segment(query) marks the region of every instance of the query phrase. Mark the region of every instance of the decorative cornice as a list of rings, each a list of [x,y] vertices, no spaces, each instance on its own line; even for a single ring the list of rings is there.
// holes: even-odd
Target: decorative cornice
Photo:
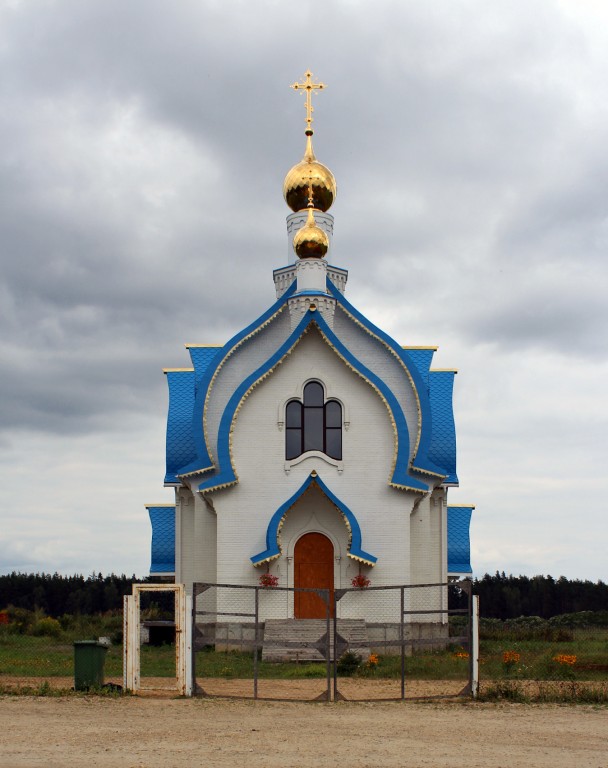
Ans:
[[[164,374],[176,372],[194,372],[194,368],[190,367],[191,368],[163,368],[162,370]]]
[[[333,494],[314,469],[298,490],[285,502],[275,512],[268,523],[266,535],[266,550],[255,555],[250,558],[254,566],[259,566],[280,557],[282,553],[280,534],[286,516],[290,509],[310,488],[314,483],[342,515],[349,534],[349,539],[347,549],[347,556],[372,567],[377,561],[377,557],[362,550],[362,542],[361,529],[355,516],[351,510]]]

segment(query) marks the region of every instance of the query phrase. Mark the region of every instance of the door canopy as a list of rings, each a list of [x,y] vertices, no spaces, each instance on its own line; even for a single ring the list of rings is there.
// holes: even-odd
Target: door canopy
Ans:
[[[270,519],[267,529],[266,538],[266,550],[250,558],[255,567],[269,562],[281,556],[280,532],[284,519],[291,508],[314,482],[341,514],[349,532],[349,540],[347,556],[366,565],[374,566],[378,558],[362,549],[362,539],[360,527],[356,518],[352,511],[331,492],[327,486],[313,470],[301,487],[285,502],[280,506]]]

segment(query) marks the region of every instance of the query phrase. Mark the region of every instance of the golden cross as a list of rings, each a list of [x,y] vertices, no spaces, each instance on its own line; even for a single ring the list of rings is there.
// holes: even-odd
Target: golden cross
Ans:
[[[309,131],[312,135],[312,124],[313,118],[312,116],[314,109],[312,105],[312,94],[313,90],[323,90],[326,86],[322,83],[313,83],[312,80],[313,73],[309,70],[307,70],[304,75],[305,79],[303,82],[297,82],[289,86],[296,90],[306,90],[306,102],[305,106],[307,113],[306,124],[307,122],[307,135]]]

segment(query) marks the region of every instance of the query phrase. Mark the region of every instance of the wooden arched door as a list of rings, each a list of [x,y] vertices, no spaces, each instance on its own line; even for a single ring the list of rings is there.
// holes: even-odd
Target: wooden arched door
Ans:
[[[330,589],[330,612],[333,619],[334,567],[334,549],[331,540],[321,533],[312,532],[304,535],[296,542],[294,553],[294,587],[303,588]],[[313,592],[295,592],[294,601],[294,614],[297,619],[326,619],[326,606],[324,600],[318,595]]]

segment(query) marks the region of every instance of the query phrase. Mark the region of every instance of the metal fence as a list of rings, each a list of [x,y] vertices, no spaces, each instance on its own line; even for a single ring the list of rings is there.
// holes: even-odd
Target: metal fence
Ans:
[[[522,617],[512,620],[480,619],[480,666],[485,691],[504,697],[517,699],[579,701],[608,701],[608,626],[589,623],[573,614],[545,620],[539,617]]]
[[[325,590],[204,583],[193,584],[193,669],[194,691],[201,695],[244,698],[330,700],[396,700],[470,695],[475,690],[471,582],[465,580],[450,588],[444,583]],[[315,594],[323,607],[321,619],[291,620],[282,618],[301,595]],[[458,607],[450,607],[450,593],[458,592]]]
[[[192,662],[200,693],[208,695],[291,699],[406,699],[467,694],[475,682],[472,670],[473,657],[478,656],[482,696],[494,692],[499,698],[608,702],[608,628],[600,613],[571,614],[544,620],[534,616],[512,620],[480,619],[480,653],[475,653],[469,582],[452,585],[373,587],[363,590],[313,591],[328,609],[307,639],[291,640],[279,625],[269,634],[269,617],[292,615],[296,590],[194,584],[193,619],[195,638]],[[93,616],[65,616],[51,619],[38,612],[10,609],[0,627],[0,691],[70,689],[74,684],[74,642],[104,636],[111,640],[105,662],[105,681],[123,684],[122,612]],[[158,686],[170,688],[176,673],[175,644],[166,605],[151,595],[149,604],[142,603],[141,675]],[[364,619],[366,636],[361,639],[349,624]],[[349,669],[347,652],[359,657]],[[381,607],[385,620],[374,620]]]

